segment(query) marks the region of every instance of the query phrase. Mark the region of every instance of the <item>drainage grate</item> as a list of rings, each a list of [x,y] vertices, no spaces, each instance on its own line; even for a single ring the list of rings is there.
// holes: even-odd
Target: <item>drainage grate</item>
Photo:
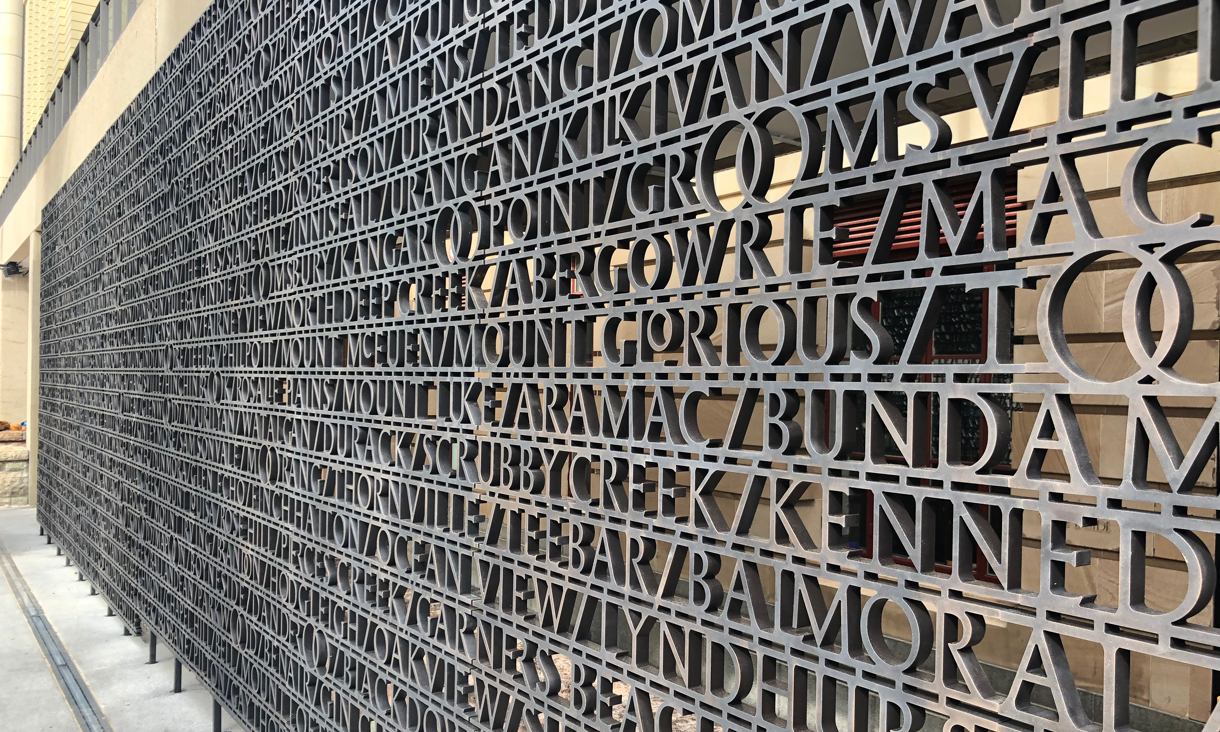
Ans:
[[[105,716],[49,622],[2,541],[0,541],[0,569],[13,592],[65,697],[83,732],[113,732]]]

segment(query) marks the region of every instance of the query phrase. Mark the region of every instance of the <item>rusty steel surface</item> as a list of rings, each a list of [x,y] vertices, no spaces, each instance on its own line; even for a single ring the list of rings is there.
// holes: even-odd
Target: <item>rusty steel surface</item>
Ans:
[[[1217,383],[1180,372],[1195,326],[1193,293],[1180,267],[1218,241],[1208,215],[1167,222],[1149,196],[1153,165],[1182,146],[1207,145],[1220,121],[1216,2],[799,0],[514,0],[216,1],[43,213],[38,518],[128,623],[151,628],[252,730],[821,730],[1121,730],[1132,716],[1133,659],[1150,656],[1207,672],[1220,668],[1210,603],[1215,591]],[[1074,283],[1113,261],[1131,276],[1118,308],[1128,373],[1096,373],[1065,328]],[[1171,97],[1136,83],[1147,31],[1172,16],[1194,55],[1194,90]],[[1082,408],[1126,410],[1122,478],[1102,478],[1081,424]],[[1081,161],[1108,154],[1115,205],[1095,215]],[[1180,567],[1179,598],[1148,591],[1154,543]],[[1104,526],[1117,539],[1105,562],[1071,541],[1081,528]],[[1010,680],[987,671],[979,650],[1008,637]],[[1031,332],[1014,336],[1014,300],[1025,289],[1037,300]],[[1023,100],[1049,104],[1051,122],[1030,128],[1018,114]],[[1103,598],[1072,578],[1087,569],[1119,588]],[[1086,652],[1098,704],[1082,702],[1079,658]],[[1091,109],[1084,88],[1101,73],[1109,102]],[[1037,189],[1018,226],[1017,178]],[[1196,438],[1171,423],[1186,413],[1202,419]],[[1014,359],[1014,342],[1038,347],[1031,358]]]

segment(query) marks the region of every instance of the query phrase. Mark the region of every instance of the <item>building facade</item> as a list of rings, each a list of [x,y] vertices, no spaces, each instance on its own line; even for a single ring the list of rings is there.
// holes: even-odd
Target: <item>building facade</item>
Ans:
[[[1213,218],[1220,196],[1220,157],[1210,144],[1220,97],[1213,2],[476,2],[170,3],[138,5],[101,4],[47,107],[35,97],[60,55],[25,67],[24,157],[0,198],[0,255],[27,270],[0,288],[0,405],[28,404],[39,520],[126,619],[153,626],[251,729],[684,729],[950,730],[1215,729],[1219,691],[1216,450],[1220,437],[1220,270]]]
[[[97,7],[97,2],[89,0],[28,0],[24,5],[24,63],[21,107],[22,143],[27,143],[76,49]]]

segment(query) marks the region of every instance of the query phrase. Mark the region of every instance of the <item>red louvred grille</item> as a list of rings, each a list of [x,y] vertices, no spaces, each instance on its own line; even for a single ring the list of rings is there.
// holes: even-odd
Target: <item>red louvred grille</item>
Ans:
[[[850,205],[838,207],[834,214],[834,225],[849,231],[847,239],[833,245],[832,254],[835,259],[847,259],[862,257],[868,253],[885,203],[885,195],[859,195]],[[896,259],[913,258],[919,245],[921,222],[921,200],[919,195],[913,194],[909,198],[896,233],[891,252]],[[1005,200],[1004,204],[1006,237],[1010,243],[1016,236],[1017,212],[1023,208],[1017,199],[1016,173],[1010,173],[1004,187]],[[961,179],[950,183],[948,187],[959,216],[964,215],[976,186],[976,179]],[[941,245],[948,246],[942,234]]]

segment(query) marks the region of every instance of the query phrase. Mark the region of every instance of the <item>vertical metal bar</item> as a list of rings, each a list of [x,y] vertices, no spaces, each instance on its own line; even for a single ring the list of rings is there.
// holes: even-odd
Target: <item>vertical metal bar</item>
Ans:
[[[182,665],[180,659],[174,658],[174,680],[173,693],[182,693]]]
[[[1211,688],[1208,707],[1212,711],[1220,699],[1220,670],[1211,670]],[[1220,628],[1220,582],[1217,582],[1213,592],[1212,613],[1211,621],[1213,628]],[[1220,533],[1216,533],[1214,540],[1214,550],[1213,557],[1217,570],[1220,570]],[[1216,518],[1220,520],[1220,511],[1216,511]]]
[[[221,706],[218,701],[213,700],[213,722],[212,726],[213,732],[222,732],[222,727]]]
[[[157,638],[155,633],[156,632],[150,629],[149,634],[149,657],[148,664],[154,664],[158,661],[156,657],[157,651]]]
[[[1211,712],[1220,701],[1220,670],[1215,669],[1211,671],[1209,703],[1209,717]],[[1216,582],[1213,592],[1212,611],[1211,623],[1213,628],[1220,628],[1220,582]],[[1220,570],[1220,533],[1215,533],[1213,544],[1213,560],[1216,570]],[[1215,518],[1220,519],[1220,509],[1215,512]]]

